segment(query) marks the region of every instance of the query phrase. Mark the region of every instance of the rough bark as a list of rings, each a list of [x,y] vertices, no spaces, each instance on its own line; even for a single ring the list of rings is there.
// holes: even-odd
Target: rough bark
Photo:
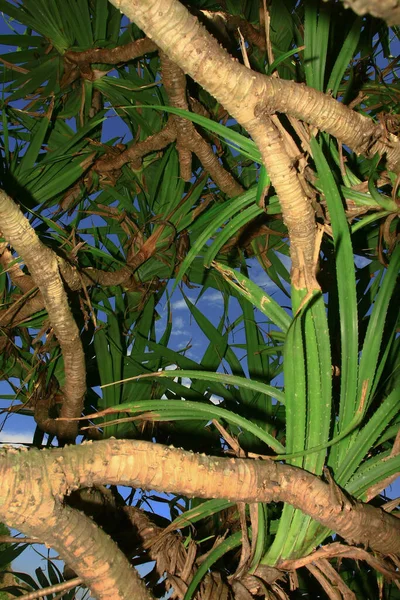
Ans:
[[[350,8],[359,15],[363,15],[369,13],[378,18],[385,20],[390,25],[400,25],[400,2],[397,0],[342,0],[344,5]]]
[[[67,297],[59,271],[57,257],[54,252],[43,244],[17,205],[4,191],[0,191],[0,227],[6,239],[18,253],[28,268],[31,276],[41,293],[50,321],[60,345],[64,361],[65,375],[64,395],[65,399],[61,409],[61,415],[67,419],[75,418],[81,415],[86,387],[86,375],[84,354],[77,326],[70,310]],[[66,439],[74,439],[77,432],[76,422],[60,421],[58,431],[60,437]]]
[[[279,132],[275,128],[269,117],[276,111],[304,120],[330,133],[357,152],[372,155],[377,152],[385,153],[390,167],[395,170],[400,170],[400,143],[395,135],[385,136],[381,124],[375,125],[371,119],[358,114],[329,96],[308,87],[274,77],[268,77],[255,72],[242,65],[229,55],[186,8],[176,0],[109,0],[139,26],[173,61],[219,101],[225,108],[252,136],[258,144],[266,167],[280,200],[284,220],[288,228],[291,244],[292,271],[291,275],[292,285],[299,289],[318,289],[314,264],[316,232],[314,215],[310,203],[301,186],[297,172],[286,151]]]
[[[359,544],[383,554],[400,554],[400,520],[383,510],[348,497],[331,483],[326,483],[314,475],[298,468],[272,461],[211,457],[143,441],[121,441],[113,439],[57,449],[40,451],[32,449],[28,452],[10,449],[0,451],[0,519],[10,526],[51,543],[64,555],[76,560],[78,554],[67,549],[74,543],[74,535],[86,540],[85,525],[82,521],[73,535],[59,535],[64,517],[58,504],[66,495],[79,488],[107,484],[132,486],[203,498],[224,498],[238,502],[286,502],[298,508],[325,526],[339,534],[351,544]],[[71,566],[81,577],[87,577],[87,573],[73,562]],[[90,552],[97,553],[95,544]]]
[[[157,45],[149,39],[144,38],[111,49],[107,48],[102,48],[88,49],[80,52],[70,51],[66,52],[64,56],[69,61],[79,66],[94,63],[117,64],[129,61],[139,57],[146,53],[157,51]]]
[[[396,135],[385,133],[380,123],[375,124],[373,120],[354,111],[330,96],[304,85],[251,71],[231,57],[194,17],[176,0],[109,0],[118,8],[139,25],[146,33],[180,67],[218,100],[236,118],[253,118],[255,110],[268,113],[281,112],[297,118],[331,134],[359,154],[363,153],[371,157],[377,152],[385,156],[390,169],[400,172],[400,142]]]
[[[199,21],[178,2],[169,0],[155,2],[149,0],[140,3],[114,2],[154,40],[168,56],[216,98],[240,124],[244,126],[258,144],[270,178],[279,196],[284,220],[288,228],[291,244],[292,271],[291,275],[292,285],[298,288],[320,289],[315,277],[314,251],[316,230],[314,213],[299,181],[297,172],[286,151],[280,134],[269,117],[271,111],[264,106],[265,102],[258,96],[262,88],[257,89],[262,80],[258,80],[255,73],[235,61],[202,26]]]
[[[18,523],[18,528],[29,535],[40,539],[57,550],[62,558],[84,581],[95,597],[102,600],[152,600],[153,596],[145,587],[139,576],[110,537],[89,518],[81,512],[64,505],[62,501],[65,495],[77,487],[73,483],[75,477],[73,471],[64,472],[63,448],[51,466],[41,453],[11,449],[0,453],[1,498],[0,503],[9,516],[5,519],[0,507],[1,519]],[[4,485],[7,480],[10,487],[6,490]]]

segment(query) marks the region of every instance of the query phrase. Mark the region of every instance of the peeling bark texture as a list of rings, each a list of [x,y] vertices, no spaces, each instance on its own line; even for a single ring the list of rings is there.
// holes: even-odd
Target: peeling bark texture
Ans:
[[[397,0],[342,0],[345,7],[350,8],[359,15],[363,15],[369,13],[378,18],[385,20],[388,25],[400,25],[400,2]]]
[[[357,152],[372,156],[376,152],[385,153],[391,168],[400,170],[400,143],[392,133],[388,143],[381,130],[381,124],[375,125],[372,120],[358,114],[329,96],[308,87],[274,77],[263,76],[250,70],[232,58],[190,13],[176,0],[110,0],[152,38],[166,55],[218,100],[225,108],[250,134],[256,142],[262,154],[263,160],[280,200],[284,220],[287,226],[291,243],[292,270],[291,275],[292,284],[295,288],[311,290],[320,289],[316,280],[314,262],[316,229],[314,213],[309,200],[304,192],[295,169],[287,153],[280,135],[270,119],[270,115],[278,111],[303,120],[334,135]]]
[[[144,38],[139,40],[130,42],[124,45],[110,49],[106,48],[97,48],[79,52],[69,51],[65,53],[65,58],[69,61],[77,65],[83,65],[93,63],[118,64],[132,60],[150,52],[155,52],[157,48],[156,44],[149,39]]]
[[[384,554],[400,554],[400,520],[379,508],[353,500],[337,489],[332,494],[332,485],[301,469],[272,461],[211,457],[143,441],[121,441],[113,439],[75,446],[69,446],[62,449],[21,451],[14,449],[0,450],[0,518],[9,526],[51,543],[61,552],[61,545],[74,545],[73,535],[61,534],[63,514],[57,506],[66,495],[79,488],[106,484],[131,486],[202,498],[224,498],[237,502],[287,502],[346,539],[351,544],[358,544]],[[80,576],[87,578],[87,572],[80,566],[82,559],[80,552],[62,547],[63,557],[68,552],[69,565]],[[82,521],[76,528],[86,550],[91,534]],[[94,551],[99,545],[90,546]]]
[[[291,242],[290,250],[292,263],[291,272],[291,281],[293,286],[299,289],[306,288],[310,291],[320,289],[315,277],[314,249],[316,242],[316,228],[314,212],[310,201],[305,194],[298,177],[296,170],[285,149],[279,132],[269,117],[257,118],[243,124],[252,136],[260,150],[267,170],[278,194],[282,209],[284,222],[288,228]]]
[[[352,110],[335,99],[312,88],[291,81],[263,75],[250,70],[229,55],[198,21],[178,0],[109,0],[142,29],[180,67],[219,101],[232,116],[242,123],[262,113],[281,112],[297,118],[333,135],[356,152],[371,157],[377,152],[386,156],[389,169],[400,173],[400,142],[397,136],[384,132],[381,124]]]
[[[4,192],[0,190],[0,227],[6,239],[21,257],[29,270],[31,276],[41,293],[55,334],[59,342],[63,356],[65,372],[64,400],[61,410],[61,416],[67,419],[75,418],[81,415],[86,387],[86,380],[85,359],[78,329],[70,310],[67,297],[59,271],[57,256],[40,241],[30,224],[14,201]],[[75,439],[77,432],[76,422],[60,421],[58,427],[58,434],[61,439]]]
[[[174,122],[177,135],[177,148],[179,155],[181,176],[185,181],[189,181],[192,175],[191,162],[192,153],[196,154],[203,166],[220,189],[230,197],[236,197],[245,191],[240,184],[235,181],[230,172],[225,170],[208,144],[197,131],[193,123],[187,119],[172,114],[170,118]],[[186,77],[182,70],[172,61],[168,57],[164,52],[160,51],[163,84],[168,96],[171,106],[185,110],[189,110],[186,94]]]
[[[18,527],[29,535],[46,541],[47,544],[57,550],[62,558],[68,565],[72,565],[76,574],[83,579],[94,596],[100,600],[153,600],[152,594],[147,590],[139,576],[110,537],[88,517],[79,511],[63,505],[53,492],[52,477],[65,482],[62,472],[62,457],[52,465],[48,464],[43,455],[24,451],[18,455],[22,462],[18,465],[12,459],[15,478],[11,483],[12,487],[7,491],[2,489],[0,494],[4,497],[14,495],[14,500],[10,502],[6,499],[8,518],[19,523]],[[16,458],[15,452],[11,450],[9,456]],[[1,464],[0,473],[6,475],[3,469]]]
[[[238,63],[209,35],[196,18],[177,2],[169,0],[154,2],[148,0],[133,10],[134,3],[128,6],[121,2],[120,8],[142,28],[180,66],[212,94],[253,137],[259,147],[272,182],[279,196],[284,219],[288,229],[291,242],[292,271],[291,276],[293,286],[310,290],[320,289],[315,277],[314,252],[316,228],[313,209],[304,193],[295,170],[285,149],[279,133],[268,116],[269,111],[264,111],[257,92],[258,80],[253,72]],[[163,59],[163,65],[167,70],[167,82],[173,78],[168,60]],[[166,90],[173,95],[173,103],[178,101],[170,83]],[[182,126],[189,131],[191,125]],[[184,99],[182,107],[188,107]]]

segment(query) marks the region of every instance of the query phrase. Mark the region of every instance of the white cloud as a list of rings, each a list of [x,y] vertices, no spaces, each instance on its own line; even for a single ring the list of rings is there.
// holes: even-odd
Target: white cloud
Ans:
[[[4,430],[0,432],[0,441],[4,444],[10,444],[14,445],[28,443],[32,443],[33,439],[33,434],[29,432],[25,432],[11,431]]]
[[[222,297],[221,293],[217,291],[213,291],[209,292],[207,291],[200,299],[200,301],[206,300],[209,303],[218,302],[222,302]]]
[[[224,399],[220,396],[218,396],[214,394],[212,394],[210,398],[210,401],[215,405],[217,405],[221,403]]]
[[[184,322],[183,318],[178,316],[173,318],[173,328],[179,329],[183,329],[184,327]]]
[[[188,308],[186,302],[184,298],[182,298],[172,303],[172,308],[176,310],[180,310]],[[188,299],[191,303],[195,303],[197,299],[189,296]]]
[[[203,301],[207,301],[209,303],[222,302],[222,297],[221,293],[216,290],[211,291],[207,290],[204,295],[199,298],[199,302]],[[187,309],[187,305],[185,300],[186,299],[182,298],[172,303],[172,308],[176,310],[182,310]],[[195,305],[197,298],[188,296],[188,300]]]
[[[172,308],[176,310],[181,310],[188,307],[184,299],[183,298],[173,303],[172,304]]]
[[[171,333],[171,336],[179,336],[182,338],[181,341],[182,344],[186,344],[188,343],[190,338],[190,334],[188,330],[174,328]]]
[[[172,330],[171,335],[174,336],[184,336],[189,337],[190,334],[187,328],[187,324],[185,322],[183,318],[178,316],[173,318]]]

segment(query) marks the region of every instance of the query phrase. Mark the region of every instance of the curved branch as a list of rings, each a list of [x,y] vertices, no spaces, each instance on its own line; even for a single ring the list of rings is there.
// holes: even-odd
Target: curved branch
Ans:
[[[141,158],[151,152],[164,149],[168,145],[176,140],[176,132],[174,124],[172,120],[168,120],[167,124],[163,128],[162,130],[148,137],[144,140],[133,144],[127,149],[117,156],[113,155],[100,158],[94,165],[94,169],[101,173],[119,169],[125,164],[129,162],[133,163],[134,168],[140,168],[141,164]]]
[[[372,554],[361,548],[353,547],[344,545],[338,542],[334,542],[325,546],[320,547],[309,555],[298,559],[287,559],[280,563],[280,568],[287,570],[296,570],[322,558],[325,559],[337,558],[341,559],[346,558],[350,558],[356,560],[362,560],[368,563],[374,569],[380,572],[389,580],[393,580],[398,579],[398,574],[395,569],[381,558]]]
[[[192,175],[191,158],[192,153],[196,154],[205,169],[220,189],[230,197],[234,197],[243,193],[244,189],[221,164],[209,145],[198,132],[192,122],[184,118],[175,115],[171,115],[172,120],[176,123],[177,139],[177,148],[180,159],[181,176],[185,181],[189,181]],[[186,77],[184,73],[164,52],[160,51],[160,59],[163,84],[168,96],[171,106],[188,111],[189,107],[186,96]]]
[[[381,509],[348,497],[331,483],[326,483],[317,476],[292,466],[272,461],[211,457],[144,441],[112,439],[58,449],[22,452],[13,449],[0,451],[0,520],[26,533],[47,541],[49,530],[48,518],[42,515],[54,498],[62,500],[66,494],[78,488],[104,484],[125,485],[201,498],[225,498],[237,502],[287,502],[338,534],[352,544],[358,544],[384,554],[400,554],[400,520]],[[78,574],[82,574],[72,562],[71,566]],[[60,529],[58,522],[54,520],[53,527]],[[81,534],[78,527],[74,536]],[[35,530],[30,529],[33,522]]]
[[[242,92],[255,87],[256,74],[234,61],[189,12],[175,0],[146,0],[135,10],[137,2],[129,3],[121,0],[121,8],[160,45],[167,55],[217,99],[250,134],[259,146],[265,165],[280,199],[284,220],[288,228],[291,244],[292,270],[291,278],[292,284],[298,288],[320,289],[315,277],[314,253],[316,229],[314,211],[300,184],[296,170],[285,149],[280,134],[262,106],[258,93],[247,95]],[[178,76],[173,64],[161,54],[163,66],[172,78]],[[179,102],[170,84],[166,91],[172,96],[173,104]],[[190,125],[182,125],[186,129],[189,133]],[[186,101],[183,107],[187,108]]]
[[[231,57],[178,0],[109,0],[146,32],[169,57],[211,94],[239,121],[250,119],[262,113],[282,112],[311,124],[331,134],[354,151],[371,157],[377,152],[381,155],[385,155],[389,168],[400,173],[400,142],[397,136],[384,132],[380,123],[375,124],[373,120],[354,111],[330,96],[304,85],[251,71]]]
[[[53,251],[42,244],[30,224],[14,201],[5,192],[0,190],[0,227],[5,237],[18,253],[26,264],[33,279],[42,294],[45,306],[55,333],[60,345],[64,361],[65,377],[64,393],[65,397],[61,410],[61,414],[66,420],[81,416],[86,388],[86,381],[85,358],[77,326],[70,310],[66,293],[60,276],[57,257]],[[75,438],[77,431],[77,423],[65,421],[60,423],[58,430],[59,436],[65,439]]]
[[[154,600],[153,596],[141,580],[136,570],[132,568],[128,560],[109,535],[104,532],[93,520],[82,512],[63,505],[46,493],[49,489],[44,484],[42,494],[37,494],[46,507],[41,513],[42,504],[38,505],[36,514],[40,514],[39,518],[35,517],[31,507],[24,506],[28,517],[25,522],[23,527],[30,535],[41,538],[48,545],[55,548],[67,565],[72,565],[75,572],[98,600]],[[37,465],[30,465],[29,475],[32,476],[38,472]],[[41,475],[45,477],[45,465]],[[25,499],[28,505],[30,500]]]

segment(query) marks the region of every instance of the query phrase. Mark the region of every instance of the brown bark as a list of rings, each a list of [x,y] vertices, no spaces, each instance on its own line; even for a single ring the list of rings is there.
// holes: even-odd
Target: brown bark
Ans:
[[[245,127],[258,144],[270,178],[279,196],[284,220],[288,228],[291,244],[292,271],[291,275],[292,283],[296,288],[320,289],[315,277],[314,253],[316,229],[314,213],[300,183],[296,169],[287,153],[281,136],[269,117],[272,111],[270,104],[267,108],[264,95],[270,78],[266,78],[237,63],[183,6],[175,0],[148,0],[140,3],[123,1],[112,2],[140,26],[160,47],[168,56],[218,100],[239,123]]]
[[[315,275],[315,262],[316,230],[314,213],[309,200],[304,192],[297,172],[285,148],[284,141],[269,117],[275,111],[281,111],[293,117],[304,120],[334,135],[357,152],[362,152],[369,156],[378,152],[386,154],[389,165],[396,170],[400,170],[400,143],[394,134],[388,139],[380,124],[375,125],[372,120],[358,114],[329,96],[310,88],[274,77],[267,77],[254,72],[235,61],[185,8],[176,0],[110,0],[151,37],[169,57],[219,101],[238,122],[246,128],[259,146],[266,167],[280,200],[284,220],[287,226],[291,243],[292,272],[290,277],[295,288],[312,290],[319,288]]]
[[[107,484],[132,486],[203,498],[225,498],[237,502],[287,502],[339,534],[351,544],[359,544],[383,554],[400,554],[400,520],[379,508],[352,499],[319,478],[298,468],[272,461],[212,457],[198,455],[174,448],[142,441],[120,441],[112,439],[59,449],[23,452],[12,449],[0,451],[0,519],[26,533],[54,544],[58,550],[64,542],[72,545],[74,536],[86,536],[82,531],[87,527],[83,523],[69,536],[57,533],[65,526],[56,519],[64,518],[56,504],[68,493],[82,487]],[[82,571],[74,568],[77,555],[68,551],[71,556],[71,567],[82,577]],[[94,544],[91,551],[96,552]]]
[[[238,184],[229,172],[225,170],[207,143],[196,130],[193,123],[181,117],[171,115],[162,130],[142,141],[134,143],[118,156],[112,155],[100,159],[95,166],[96,171],[103,173],[119,169],[128,162],[132,163],[133,168],[140,168],[142,157],[151,152],[164,149],[168,145],[175,141],[179,156],[181,177],[186,181],[190,180],[192,174],[191,165],[191,157],[192,153],[196,154],[204,167],[221,190],[231,197],[237,196],[245,190]],[[160,51],[160,57],[163,83],[168,95],[171,106],[186,110],[190,110],[186,98],[186,78],[182,70],[167,57],[164,53]]]
[[[79,417],[82,411],[84,395],[86,390],[86,380],[85,360],[79,332],[69,307],[66,293],[60,276],[57,257],[54,253],[40,241],[30,224],[14,201],[4,192],[0,190],[0,227],[5,237],[18,253],[28,268],[31,276],[41,293],[53,328],[60,345],[63,356],[65,373],[64,402],[61,409],[61,415],[67,419]],[[65,439],[74,439],[77,432],[77,425],[73,422],[63,421],[58,428],[58,435]]]
[[[362,544],[379,552],[400,554],[400,521],[382,510],[352,500],[311,474],[280,463],[198,456],[172,448],[141,442],[110,440],[106,442],[37,453],[0,452],[0,516],[11,525],[40,538],[56,548],[99,598],[151,598],[122,554],[107,536],[82,514],[62,504],[64,498],[71,490],[97,483],[124,484],[200,497],[227,497],[238,502],[288,502],[351,542]],[[129,2],[113,1],[148,31],[173,59],[214,95],[251,134],[259,147],[264,161],[281,201],[292,244],[293,282],[297,287],[315,288],[313,257],[315,241],[314,213],[302,189],[294,166],[270,117],[270,113],[277,110],[307,121],[330,132],[357,151],[372,155],[377,151],[387,154],[389,166],[400,172],[400,152],[397,137],[391,136],[388,143],[382,136],[380,126],[343,106],[331,98],[303,86],[254,73],[231,59],[175,0],[134,0]],[[66,365],[67,383],[72,381],[78,333],[69,308],[59,271],[61,261],[38,240],[16,207],[5,203],[0,209],[0,216],[9,228],[7,238],[21,255],[40,291],[65,357],[74,354]],[[123,158],[134,162],[162,142],[174,141],[176,135],[164,130],[133,148]],[[132,276],[129,268],[101,276],[120,283]],[[118,168],[118,158],[96,163],[105,170]],[[107,57],[100,52],[87,57],[88,61]],[[100,272],[93,270],[91,282],[100,280]],[[65,269],[65,280],[72,271],[68,265]],[[15,207],[14,221],[9,218]]]
[[[113,48],[98,48],[77,52],[71,50],[65,53],[65,58],[69,61],[77,65],[89,65],[92,63],[118,64],[133,60],[147,53],[157,51],[157,45],[148,38],[144,38]]]
[[[243,193],[244,189],[221,164],[209,145],[196,130],[192,122],[184,118],[174,115],[170,118],[174,121],[177,134],[177,148],[180,160],[181,177],[188,182],[192,176],[191,159],[192,153],[196,154],[205,169],[220,189],[230,197],[234,197]],[[188,111],[189,107],[186,96],[186,77],[182,70],[173,62],[169,58],[164,52],[160,51],[160,56],[163,84],[166,90],[171,106]]]
[[[357,153],[363,153],[371,157],[377,152],[382,155],[386,154],[388,165],[393,171],[400,172],[400,141],[395,135],[384,132],[381,124],[352,110],[328,95],[295,82],[266,76],[250,70],[232,58],[190,13],[176,0],[110,0],[118,8],[143,29],[171,59],[210,93],[239,121],[254,118],[254,112],[283,112],[315,126],[319,129],[330,133]]]
[[[350,8],[359,15],[363,15],[369,13],[378,18],[385,20],[390,25],[400,25],[400,4],[399,0],[342,0],[344,5]]]
[[[141,158],[147,154],[154,151],[163,149],[176,139],[176,133],[174,125],[172,121],[168,121],[163,129],[142,141],[135,143],[129,148],[123,152],[118,156],[113,156],[102,158],[96,162],[95,169],[101,173],[121,168],[125,164],[129,162],[133,163],[134,168],[140,168],[141,162]]]
[[[335,542],[330,544],[320,547],[308,556],[292,560],[286,560],[280,563],[280,568],[289,570],[290,571],[295,570],[321,559],[326,559],[339,558],[337,559],[349,558],[360,561],[364,561],[374,569],[380,572],[389,580],[397,579],[398,575],[395,569],[386,561],[380,556],[374,555],[361,548],[347,546],[338,542]]]
[[[112,272],[88,267],[80,271],[65,260],[57,256],[58,265],[61,276],[68,289],[75,292],[83,289],[83,286],[89,287],[95,285],[100,285],[105,287],[121,285],[130,291],[147,292],[158,288],[156,282],[142,283],[134,279],[133,268],[126,266]],[[36,313],[44,309],[45,305],[42,294],[37,288],[32,278],[21,271],[23,278],[16,278],[15,273],[10,273],[13,283],[19,287],[21,282],[26,295],[22,296],[15,296],[14,302],[6,309],[0,311],[0,326],[4,328],[17,326]]]

